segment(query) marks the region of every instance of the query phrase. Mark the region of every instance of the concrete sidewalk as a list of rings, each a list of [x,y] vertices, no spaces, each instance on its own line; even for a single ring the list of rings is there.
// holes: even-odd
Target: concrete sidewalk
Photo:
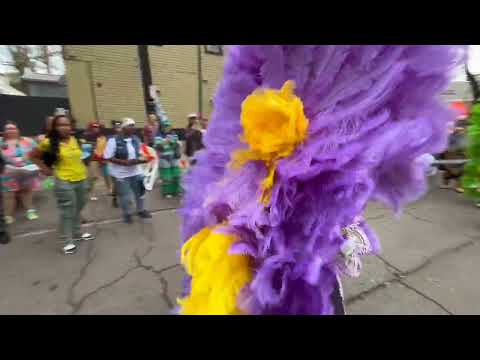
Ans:
[[[157,190],[149,194],[148,201],[150,208],[156,209],[153,220],[148,223],[137,222],[129,226],[119,222],[119,210],[111,208],[111,198],[105,196],[99,201],[89,203],[85,213],[86,220],[96,220],[86,225],[88,230],[96,235],[97,240],[83,243],[75,255],[66,256],[58,252],[56,246],[56,209],[51,194],[45,194],[41,206],[42,219],[37,223],[20,222],[11,227],[16,236],[10,245],[0,246],[0,285],[3,290],[0,294],[0,314],[170,314],[180,292],[183,269],[178,265],[179,233],[179,219],[173,209],[179,202],[162,200]],[[363,273],[359,279],[346,280],[347,311],[351,314],[480,314],[480,288],[476,283],[476,274],[480,273],[480,236],[478,219],[480,212],[470,201],[452,191],[436,190],[406,210],[398,221],[390,212],[375,204],[370,206],[366,215],[370,224],[380,236],[383,247],[382,256],[365,258]]]

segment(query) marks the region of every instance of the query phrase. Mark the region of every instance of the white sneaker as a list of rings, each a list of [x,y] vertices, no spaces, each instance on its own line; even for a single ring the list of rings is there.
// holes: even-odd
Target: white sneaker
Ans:
[[[14,223],[15,221],[14,217],[10,216],[5,216],[5,223],[8,225],[10,225]]]
[[[64,246],[63,249],[64,254],[73,254],[76,250],[76,245],[72,244],[68,244]]]
[[[94,240],[95,238],[95,236],[89,233],[85,233],[83,234],[77,239],[75,240],[85,241]]]
[[[93,196],[89,199],[92,201],[98,201],[98,198],[94,196]]]

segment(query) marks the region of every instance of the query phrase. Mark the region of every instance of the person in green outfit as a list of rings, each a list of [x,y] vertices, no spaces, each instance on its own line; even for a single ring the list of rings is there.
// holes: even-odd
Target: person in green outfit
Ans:
[[[469,124],[467,131],[467,146],[466,150],[468,162],[465,166],[463,176],[461,180],[466,196],[475,201],[476,206],[480,208],[480,87],[475,77],[466,67],[466,74],[472,90],[473,100],[470,113]]]
[[[462,180],[462,185],[465,190],[466,195],[475,201],[477,207],[480,207],[480,103],[473,104],[470,120],[470,125],[467,129],[468,142],[467,143],[467,156],[470,161],[466,164]]]
[[[159,172],[162,183],[161,190],[162,188],[162,195],[167,198],[171,198],[180,194],[181,190],[180,182],[181,176],[181,170],[179,165],[179,161],[181,157],[181,150],[177,135],[171,131],[171,122],[167,119],[162,119],[161,123],[162,129],[162,136],[156,138],[155,147],[159,154]]]

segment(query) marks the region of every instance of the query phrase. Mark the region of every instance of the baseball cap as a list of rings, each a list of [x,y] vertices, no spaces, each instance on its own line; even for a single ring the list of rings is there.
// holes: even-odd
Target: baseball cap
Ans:
[[[131,118],[125,118],[121,120],[123,121],[122,122],[121,127],[123,128],[128,127],[133,125],[134,127],[135,125],[135,121]]]
[[[196,118],[199,116],[195,113],[190,113],[187,117],[188,119],[192,118]]]
[[[56,108],[54,112],[54,116],[67,116],[68,114],[68,110],[64,108]]]

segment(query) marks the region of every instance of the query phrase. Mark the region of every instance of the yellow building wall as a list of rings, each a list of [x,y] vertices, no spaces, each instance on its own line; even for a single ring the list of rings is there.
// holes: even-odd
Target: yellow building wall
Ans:
[[[88,62],[91,70],[91,81],[93,90],[94,106],[99,119],[103,121],[109,126],[111,120],[126,117],[133,117],[137,122],[138,126],[142,126],[146,117],[141,76],[139,65],[137,45],[65,45],[67,72],[66,76],[69,88],[84,82],[75,79],[77,72],[68,70],[68,60]],[[149,57],[153,83],[161,92],[161,102],[174,127],[185,127],[188,113],[198,112],[198,60],[197,45],[166,45],[160,46],[148,45]],[[201,45],[203,85],[203,96],[202,103],[204,116],[210,118],[212,109],[210,101],[216,90],[223,71],[224,56],[215,55],[206,53],[203,45]],[[84,125],[92,119],[87,118],[85,111],[76,115],[80,126]],[[84,101],[79,101],[77,95],[73,100],[79,104],[72,104],[72,109],[78,108],[83,105]]]
[[[224,55],[222,56],[210,54],[204,52],[204,48],[202,45],[202,64],[203,86],[203,112],[206,117],[210,119],[213,108],[210,100],[214,97],[217,88],[223,74],[223,69],[226,50],[224,46]]]
[[[141,77],[138,58],[137,45],[65,45],[66,59],[89,62],[91,66],[91,81],[93,82],[94,102],[98,118],[109,126],[111,120],[132,117],[137,121],[138,126],[142,126],[146,117]],[[75,77],[67,70],[67,86],[75,86]],[[79,117],[78,121],[79,125],[85,125],[90,119]]]
[[[199,99],[198,88],[198,54],[197,45],[165,45],[161,46],[149,46],[149,53],[153,84],[161,91],[161,96],[160,100],[167,114],[172,121],[174,127],[185,127],[187,122],[187,117],[189,113],[198,112],[198,103]],[[205,53],[204,45],[201,45],[203,88],[202,93],[202,98],[203,115],[209,118],[211,114],[212,108],[210,101],[216,91],[217,85],[223,73],[223,68],[224,56],[215,55]]]
[[[66,71],[66,77],[71,80],[71,82],[75,86],[68,86],[68,94],[70,105],[70,110],[76,119],[85,119],[80,121],[80,125],[89,119],[94,119],[98,116],[96,115],[95,98],[93,88],[93,84],[91,80],[91,63],[86,61],[67,60],[65,61]]]
[[[197,112],[198,106],[198,76],[197,49],[196,45],[173,45],[153,46],[148,46],[153,85],[155,85],[160,92],[160,101],[169,118],[172,122],[174,128],[186,126],[186,120],[188,113]]]

